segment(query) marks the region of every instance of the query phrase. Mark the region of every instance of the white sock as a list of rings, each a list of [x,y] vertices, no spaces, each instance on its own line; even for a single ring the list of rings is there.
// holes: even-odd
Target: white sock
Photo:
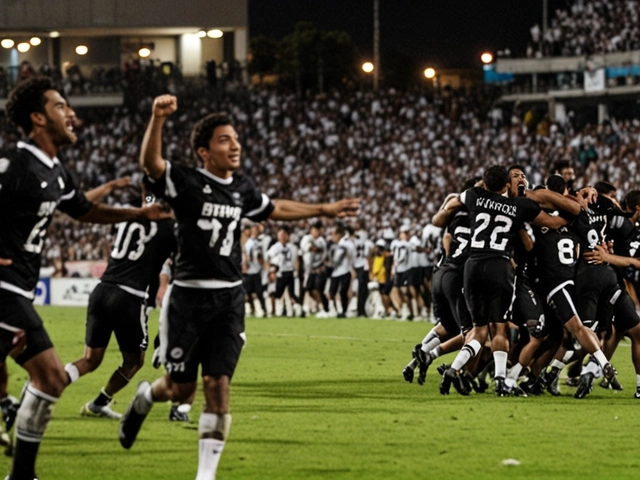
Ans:
[[[636,375],[637,379],[637,387],[640,388],[640,375]]]
[[[562,361],[565,364],[573,357],[574,353],[574,351],[573,350],[569,350],[567,351],[566,351],[563,357]]]
[[[432,350],[438,346],[439,346],[441,342],[439,338],[437,337],[430,340],[426,343],[425,343],[421,346],[421,350],[426,353],[430,352]]]
[[[551,362],[550,366],[553,368],[554,367],[558,369],[558,370],[562,370],[565,366],[565,363],[562,362],[556,359],[555,359]]]
[[[471,357],[475,357],[479,352],[481,347],[480,343],[476,340],[473,340],[468,343],[464,345],[454,360],[451,366],[454,370],[458,371],[468,362]]]
[[[421,343],[424,345],[435,338],[439,338],[438,334],[436,333],[435,328],[434,328],[429,331],[429,332],[424,338]]]
[[[442,353],[442,348],[439,346],[437,346],[437,347],[432,350],[431,349],[430,355],[432,359],[435,359],[439,357]]]
[[[597,376],[599,368],[599,367],[596,362],[591,361],[586,364],[588,365],[583,366],[581,374],[582,375],[589,373],[591,373]]]
[[[71,384],[75,382],[79,379],[80,375],[78,368],[72,363],[67,363],[64,368],[68,375]]]
[[[521,370],[522,370],[523,366],[519,363],[515,365],[509,370],[508,377],[509,378],[515,381],[519,378]]]
[[[606,357],[603,352],[600,349],[593,353],[593,356],[597,361],[601,367],[605,366],[608,362],[609,363]]]
[[[199,439],[199,453],[198,468],[196,480],[214,480],[222,452],[224,448],[225,442],[220,440],[208,438]]]
[[[507,352],[501,351],[494,351],[493,354],[495,366],[495,374],[494,378],[506,378],[506,371],[508,355]]]

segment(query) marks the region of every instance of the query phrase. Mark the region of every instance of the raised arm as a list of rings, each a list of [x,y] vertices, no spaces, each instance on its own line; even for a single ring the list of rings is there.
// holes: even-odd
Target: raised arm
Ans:
[[[154,179],[158,179],[164,174],[166,167],[166,162],[162,156],[162,129],[165,122],[166,118],[177,110],[177,100],[175,96],[169,95],[163,95],[155,98],[153,103],[151,119],[143,138],[140,156],[140,165],[148,176]]]
[[[435,214],[432,220],[432,224],[438,227],[443,228],[447,225],[452,214],[456,212],[460,208],[464,205],[463,204],[458,196],[453,196],[448,199],[443,205],[439,211]]]
[[[332,217],[346,217],[355,216],[359,207],[360,199],[353,198],[349,199],[345,199],[332,203],[324,203],[314,204],[282,199],[275,199],[273,202],[275,208],[268,217],[273,220],[296,220],[321,216]]]
[[[531,224],[538,227],[545,227],[556,230],[560,228],[569,224],[569,221],[559,216],[552,216],[543,211],[541,211],[536,217]]]

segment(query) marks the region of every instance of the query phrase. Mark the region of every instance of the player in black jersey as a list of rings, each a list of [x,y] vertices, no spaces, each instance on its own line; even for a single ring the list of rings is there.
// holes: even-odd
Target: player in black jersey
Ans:
[[[17,332],[22,332],[27,345],[17,349],[11,337],[0,335],[0,362],[10,355],[27,371],[29,378],[16,419],[16,443],[14,460],[10,480],[33,480],[35,476],[35,462],[42,437],[50,419],[53,406],[68,383],[69,379],[38,314],[32,306],[46,232],[54,213],[58,209],[83,222],[110,223],[147,218],[156,219],[164,216],[158,207],[139,209],[121,209],[89,202],[82,191],[77,189],[71,176],[57,157],[60,148],[76,142],[74,130],[75,114],[48,78],[34,77],[19,84],[10,94],[5,107],[8,118],[20,128],[28,138],[18,143],[17,148],[0,160],[0,258],[5,259],[0,268],[0,317],[5,325]]]
[[[447,394],[459,371],[471,358],[477,355],[488,336],[490,323],[495,325],[495,331],[491,342],[495,365],[496,393],[501,396],[510,393],[504,382],[506,375],[508,345],[507,322],[514,292],[514,272],[510,262],[510,251],[513,240],[525,222],[555,228],[566,224],[565,220],[547,215],[534,200],[526,198],[509,198],[504,196],[508,189],[509,175],[506,168],[492,165],[485,173],[483,179],[485,189],[475,187],[463,192],[459,199],[453,199],[445,209],[457,209],[465,205],[469,208],[471,229],[470,256],[465,265],[464,274],[464,288],[467,304],[473,320],[474,327],[467,337],[467,342],[443,377],[440,388],[442,394]],[[579,205],[558,195],[557,202],[576,214],[580,209]],[[553,200],[554,196],[546,196],[547,201]]]
[[[85,374],[95,371],[101,364],[112,334],[116,337],[122,356],[122,365],[117,368],[95,399],[85,404],[81,409],[81,415],[118,419],[122,416],[109,407],[115,394],[124,388],[142,366],[148,344],[147,321],[148,298],[151,283],[157,284],[162,266],[177,247],[173,230],[174,220],[168,219],[159,222],[145,221],[131,221],[118,224],[117,230],[108,264],[99,284],[90,295],[87,313],[85,348],[83,357],[64,366],[72,382]],[[143,204],[152,204],[155,199],[153,195],[146,192],[143,186]]]
[[[205,168],[189,168],[166,161],[162,157],[162,128],[167,117],[177,110],[177,99],[170,95],[163,95],[154,100],[151,119],[143,140],[140,162],[147,175],[154,183],[153,191],[168,201],[175,213],[178,225],[178,252],[175,263],[175,277],[168,300],[167,319],[167,341],[160,344],[166,350],[165,365],[168,373],[152,384],[142,381],[121,422],[119,436],[123,448],[131,447],[154,401],[182,400],[192,393],[196,386],[198,370],[201,364],[206,409],[199,418],[199,459],[197,479],[213,479],[232,422],[229,412],[229,387],[244,341],[244,290],[242,284],[240,234],[240,221],[243,216],[255,221],[272,220],[292,220],[321,216],[353,216],[359,205],[358,199],[348,199],[328,204],[313,204],[284,200],[272,200],[258,190],[252,180],[236,172],[240,167],[241,146],[230,118],[223,114],[212,114],[205,117],[194,126],[191,137],[192,151]]]

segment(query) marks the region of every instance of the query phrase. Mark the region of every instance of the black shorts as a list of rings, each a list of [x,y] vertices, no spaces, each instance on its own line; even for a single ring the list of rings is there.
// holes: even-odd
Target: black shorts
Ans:
[[[417,289],[422,288],[424,281],[424,267],[415,267],[410,270],[411,274],[411,280],[410,284]]]
[[[291,295],[294,291],[295,287],[295,280],[293,272],[282,272],[281,276],[277,277],[276,282],[275,297],[279,299],[282,297],[286,289],[288,289]]]
[[[434,273],[434,267],[435,266],[431,265],[430,266],[422,267],[421,268],[423,271],[423,279],[430,281],[432,280]]]
[[[411,283],[411,271],[412,269],[402,272],[396,272],[394,279],[394,284],[393,282],[394,287],[406,287],[410,285]]]
[[[612,267],[602,264],[594,265],[583,262],[579,262],[576,272],[575,286],[576,290],[576,303],[577,311],[582,322],[591,328],[594,322],[598,322],[603,331],[608,329],[613,316],[614,305],[622,294],[615,272]]]
[[[170,292],[169,305],[161,333],[161,345],[166,368],[172,380],[177,383],[188,383],[197,381],[198,367],[202,364],[202,376],[217,377],[223,375],[232,378],[245,342],[245,319],[244,290],[242,286],[223,289],[210,289],[188,288],[173,285]]]
[[[461,331],[468,331],[473,327],[463,294],[463,268],[446,266],[438,269],[434,274],[432,281],[432,290],[434,314],[435,319],[440,322],[447,332],[452,334],[456,334]]]
[[[147,318],[145,300],[126,291],[116,285],[102,282],[96,286],[89,298],[87,313],[85,343],[89,348],[107,348],[112,334],[114,333],[121,351],[126,353],[137,354],[142,350],[146,350],[148,343]]]
[[[348,273],[343,275],[335,277],[331,277],[330,287],[329,292],[332,299],[338,292],[347,291],[350,285],[351,281],[351,275],[352,274]]]
[[[579,316],[575,304],[575,286],[573,280],[567,280],[559,285],[552,287],[546,297],[547,303],[554,313],[557,320],[559,320],[562,325],[566,324],[574,316]]]
[[[517,276],[515,281],[516,287],[516,295],[513,308],[512,320],[516,325],[521,326],[525,325],[527,321],[535,320],[540,321],[544,324],[544,308],[543,301],[530,285],[528,278],[524,276]]]
[[[323,294],[326,286],[327,278],[325,271],[318,273],[312,273],[308,275],[305,285],[305,290],[312,292],[313,291],[319,291]]]
[[[40,353],[48,349],[54,347],[44,327],[41,319],[35,310],[31,300],[16,294],[2,290],[0,290],[0,321],[10,327],[16,328],[24,331],[26,336],[26,347],[15,359],[18,364],[22,365],[26,362]],[[13,334],[2,329],[0,336],[0,361],[5,361],[8,354],[13,348]]]
[[[633,328],[640,323],[640,319],[635,309],[635,305],[625,290],[623,292],[614,307],[614,317],[613,321],[617,331],[620,332],[625,332]]]
[[[381,294],[389,296],[393,288],[393,284],[391,281],[387,281],[389,282],[379,284],[379,290]]]
[[[472,318],[474,326],[485,326],[491,323],[503,323],[509,320],[511,310],[514,297],[514,271],[509,259],[498,257],[481,258],[471,257],[465,262],[464,273],[464,289],[467,306]]]
[[[257,273],[255,274],[249,274],[245,275],[245,290],[248,295],[255,294],[260,297],[263,295],[262,278],[262,273]]]

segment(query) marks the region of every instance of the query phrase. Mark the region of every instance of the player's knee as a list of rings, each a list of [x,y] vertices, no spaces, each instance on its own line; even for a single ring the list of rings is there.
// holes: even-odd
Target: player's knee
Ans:
[[[225,441],[228,437],[231,424],[231,415],[227,413],[221,414],[208,413],[204,412],[200,416],[198,429],[200,438],[203,439],[207,438]]]
[[[38,442],[41,440],[52,413],[53,407],[57,400],[56,396],[47,394],[30,385],[26,388],[22,402],[17,414],[16,423],[16,435],[19,439],[31,442]]]

